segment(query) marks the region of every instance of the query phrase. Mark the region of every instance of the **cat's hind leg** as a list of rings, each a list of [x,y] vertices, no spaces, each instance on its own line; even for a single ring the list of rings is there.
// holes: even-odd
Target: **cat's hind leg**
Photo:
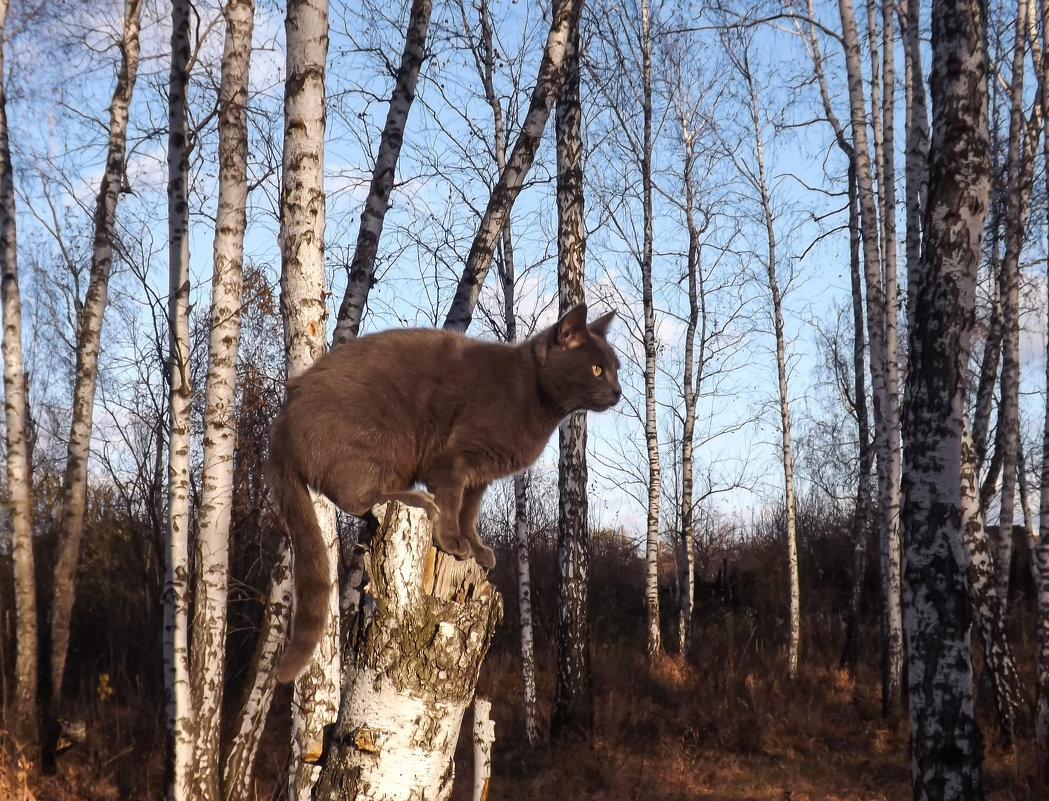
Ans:
[[[439,549],[461,559],[472,556],[472,548],[469,541],[461,535],[459,528],[460,510],[463,504],[464,486],[457,470],[453,468],[431,470],[423,479],[430,490],[441,513],[434,526],[433,533],[434,544]]]
[[[484,492],[488,488],[487,484],[478,486],[470,486],[465,489],[463,495],[463,501],[459,516],[459,531],[460,537],[468,542],[473,558],[483,567],[487,569],[494,567],[496,561],[493,550],[482,543],[476,531],[476,522]]]

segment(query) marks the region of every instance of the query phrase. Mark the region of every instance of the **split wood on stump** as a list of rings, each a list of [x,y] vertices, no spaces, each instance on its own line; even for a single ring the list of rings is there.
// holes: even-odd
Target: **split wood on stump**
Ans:
[[[485,571],[471,559],[459,561],[432,548],[432,526],[423,510],[393,502],[373,508],[379,524],[370,551],[357,547],[366,567],[361,576],[365,585],[348,626],[343,659],[343,690],[340,713],[329,743],[315,797],[319,799],[353,799],[357,801],[408,801],[412,799],[447,799],[454,776],[453,757],[464,713],[472,700],[481,665],[502,612],[501,595],[485,580]]]

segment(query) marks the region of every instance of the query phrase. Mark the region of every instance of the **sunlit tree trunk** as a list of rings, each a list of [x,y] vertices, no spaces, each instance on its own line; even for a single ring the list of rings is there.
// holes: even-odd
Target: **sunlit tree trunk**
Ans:
[[[204,416],[203,465],[199,527],[196,542],[191,674],[191,697],[196,719],[194,798],[200,801],[221,801],[221,741],[226,638],[230,524],[233,499],[233,473],[236,438],[236,387],[243,279],[243,249],[246,224],[247,177],[247,95],[253,21],[253,0],[229,0],[225,7],[226,31],[219,92],[218,196],[214,243],[209,359]]]
[[[532,620],[531,581],[529,550],[529,526],[527,512],[528,473],[520,473],[513,477],[515,502],[515,550],[518,567],[518,591],[522,681],[524,698],[524,714],[525,732],[529,743],[534,744],[539,738],[533,624]]]
[[[679,647],[681,655],[686,655],[691,651],[695,569],[694,535],[693,456],[697,399],[704,375],[706,335],[700,337],[698,358],[696,351],[696,336],[701,324],[706,327],[706,296],[701,261],[700,226],[696,218],[697,206],[694,170],[695,162],[695,130],[683,107],[679,111],[684,149],[683,182],[685,197],[684,209],[688,236],[688,249],[686,257],[688,312],[683,353],[682,398],[684,404],[681,449],[681,493],[680,504],[681,568],[679,578],[681,600],[679,612]]]
[[[333,340],[334,345],[342,344],[357,335],[369,292],[375,281],[375,260],[392,189],[408,116],[414,99],[419,73],[425,54],[426,40],[432,8],[432,0],[413,0],[409,14],[404,49],[392,92],[386,121],[380,139],[368,195],[365,200],[354,254],[347,271],[347,286],[338,314]]]
[[[732,57],[738,76],[745,86],[754,146],[754,167],[747,171],[752,188],[757,192],[766,236],[767,248],[765,266],[775,340],[777,372],[778,404],[780,415],[781,450],[784,486],[784,518],[787,549],[787,564],[789,583],[788,648],[787,652],[788,672],[792,679],[796,677],[799,663],[800,635],[800,587],[798,563],[794,484],[786,345],[781,290],[778,275],[777,237],[775,227],[775,218],[764,158],[764,141],[758,94],[749,60],[751,42],[744,35],[725,41],[726,46],[732,49]]]
[[[551,25],[539,67],[535,88],[517,140],[491,194],[466,260],[462,274],[443,326],[447,329],[465,332],[470,324],[480,291],[490,267],[497,242],[534,159],[551,110],[557,98],[563,75],[562,63],[565,58],[570,29],[577,27],[582,0],[555,0]]]
[[[855,150],[834,110],[826,80],[812,0],[807,1],[806,45],[813,63],[826,118],[834,133],[836,143],[848,161],[848,199],[851,283],[853,316],[853,357],[854,405],[859,443],[857,488],[852,530],[854,552],[853,567],[853,581],[841,664],[855,673],[859,650],[859,612],[867,555],[867,534],[872,508],[870,478],[872,459],[865,378],[867,346],[865,331],[863,295],[863,276],[860,256],[862,236],[859,214],[859,194]]]
[[[223,785],[226,801],[248,801],[255,798],[253,780],[260,743],[276,685],[276,666],[284,636],[290,608],[292,588],[291,553],[289,548],[283,548],[271,574],[269,594],[265,606],[249,678],[246,682],[244,695],[238,709],[237,719],[231,735],[223,769]]]
[[[1002,321],[1002,342],[1001,389],[998,413],[996,447],[1001,466],[998,556],[998,601],[1003,616],[1007,613],[1010,568],[1012,560],[1013,531],[1019,443],[1020,327],[1020,258],[1026,226],[1028,202],[1032,190],[1035,158],[1034,148],[1039,126],[1029,126],[1024,116],[1024,63],[1027,50],[1029,0],[1018,0],[1010,92],[1010,118],[1006,168],[1006,188],[1004,202],[1005,247],[999,274]]]
[[[905,465],[903,476],[904,590],[907,648],[912,784],[915,801],[982,799],[982,740],[973,714],[970,618],[966,611],[966,569],[969,561],[962,539],[962,526],[979,524],[973,506],[974,486],[963,492],[963,481],[975,479],[966,467],[965,406],[966,378],[971,346],[981,237],[988,204],[990,165],[987,125],[987,66],[984,7],[968,0],[935,0],[932,9],[932,70],[930,83],[934,113],[930,154],[929,190],[922,256],[914,281],[909,339],[910,362],[904,419]]]
[[[527,494],[529,482],[528,471],[513,475],[515,507],[514,538],[518,577],[518,604],[525,731],[528,742],[534,744],[539,736],[537,714],[536,675],[533,637]],[[477,7],[479,35],[473,46],[476,66],[493,119],[493,150],[499,175],[506,167],[506,136],[502,103],[495,87],[496,48],[486,0],[481,0]],[[497,263],[503,294],[503,313],[506,342],[518,341],[515,255],[512,228],[508,217],[500,238]],[[465,3],[460,5],[464,26],[469,25]]]
[[[900,604],[900,552],[898,527],[900,451],[898,437],[899,420],[895,342],[896,281],[881,253],[882,238],[867,131],[867,111],[858,32],[851,0],[838,0],[848,86],[853,149],[859,196],[860,218],[867,297],[867,317],[874,409],[874,439],[878,471],[878,526],[881,551],[883,602],[883,703],[886,713],[898,707],[902,678],[902,620]],[[881,108],[872,108],[874,119],[880,119]],[[894,180],[893,176],[881,176],[882,183]],[[895,270],[895,258],[890,263]]]
[[[651,48],[652,44],[650,10],[646,0],[641,0],[640,9],[641,87],[643,126],[641,148],[638,154],[642,191],[643,234],[639,265],[641,275],[644,330],[645,436],[648,466],[646,525],[646,585],[645,594],[647,639],[646,650],[649,660],[654,658],[663,651],[660,627],[659,588],[660,459],[655,397],[656,357],[655,316],[652,279],[653,255],[653,180],[652,171],[653,129]]]
[[[589,541],[587,495],[588,477],[586,457],[587,424],[585,412],[576,412],[564,420],[559,427],[559,495],[557,658],[557,676],[551,731],[555,737],[590,737],[593,729],[593,705],[590,658],[589,600]],[[584,299],[585,238],[584,234],[581,111],[579,103],[579,33],[577,16],[569,33],[564,69],[565,79],[557,99],[556,124],[557,154],[558,261],[559,308],[562,314]]]
[[[0,301],[3,319],[2,343],[5,421],[7,486],[13,553],[16,641],[14,697],[9,725],[18,744],[27,749],[35,748],[38,736],[37,715],[38,678],[37,611],[32,529],[31,468],[28,449],[28,394],[22,354],[22,319],[17,256],[14,177],[10,152],[5,74],[3,60],[8,0],[0,0]]]
[[[464,713],[471,702],[482,662],[502,613],[501,598],[474,560],[457,560],[432,548],[432,525],[423,510],[392,503],[374,507],[380,527],[372,541],[367,586],[361,588],[363,601],[357,605],[342,666],[346,687],[315,797],[319,801],[400,801],[404,799],[448,799],[454,777],[454,754]]]
[[[866,389],[866,344],[860,256],[860,233],[858,217],[858,196],[853,159],[850,151],[849,156],[850,275],[851,279],[853,319],[853,357],[854,405],[857,423],[858,445],[858,477],[852,526],[854,555],[852,585],[845,639],[841,660],[841,664],[855,676],[859,655],[860,608],[867,560],[867,539],[872,513],[871,474],[873,463]]]
[[[1043,781],[1049,781],[1049,343],[1047,343],[1045,380],[1046,402],[1042,436],[1042,460],[1040,472],[1038,539],[1033,550],[1034,562],[1038,570],[1038,617],[1040,621],[1036,667],[1035,737],[1038,756],[1038,768]],[[1038,67],[1042,124],[1042,153],[1044,162],[1049,163],[1049,1],[1041,0],[1038,7],[1041,35],[1040,43],[1042,60]],[[1045,264],[1046,281],[1046,300],[1044,312],[1047,327],[1049,327],[1049,258]],[[1049,190],[1049,175],[1046,175],[1046,185]]]
[[[196,732],[189,682],[188,621],[189,599],[189,469],[191,380],[189,358],[189,229],[188,166],[191,145],[187,117],[187,93],[191,52],[190,39],[191,6],[186,0],[175,0],[172,5],[171,62],[169,77],[168,201],[169,267],[168,321],[169,328],[168,535],[167,571],[165,591],[165,655],[169,728],[171,733],[173,766],[170,795],[176,801],[192,798],[193,744]]]
[[[324,352],[326,317],[323,250],[325,223],[325,197],[323,184],[325,69],[328,46],[328,0],[289,0],[286,16],[287,79],[285,85],[285,116],[280,242],[282,259],[281,308],[285,326],[285,352],[288,378],[299,375]],[[289,777],[291,798],[307,801],[320,772],[315,763],[320,754],[324,727],[335,720],[340,689],[338,593],[332,591],[325,634],[308,668],[295,680],[292,721],[292,766]],[[317,495],[314,505],[328,548],[329,575],[333,586],[337,583],[338,545],[332,504]]]
[[[141,0],[126,0],[124,7],[121,61],[109,111],[109,132],[105,166],[96,200],[90,276],[87,291],[77,317],[76,360],[71,423],[63,488],[62,523],[56,552],[50,618],[51,650],[50,659],[51,693],[54,704],[60,705],[72,612],[76,591],[75,580],[87,498],[87,467],[90,450],[94,400],[102,327],[112,263],[117,203],[125,181],[125,152],[129,108],[138,70]]]

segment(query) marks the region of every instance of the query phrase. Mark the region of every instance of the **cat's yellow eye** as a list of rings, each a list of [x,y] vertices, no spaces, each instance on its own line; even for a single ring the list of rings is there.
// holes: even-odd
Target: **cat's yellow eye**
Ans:
[[[603,368],[599,365],[594,364],[592,368],[593,375],[596,377],[600,377],[603,373]]]

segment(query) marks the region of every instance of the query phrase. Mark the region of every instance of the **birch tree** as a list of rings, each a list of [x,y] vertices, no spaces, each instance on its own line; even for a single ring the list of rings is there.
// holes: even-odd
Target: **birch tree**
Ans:
[[[758,89],[750,61],[752,43],[745,32],[738,30],[723,33],[723,44],[731,62],[746,91],[745,99],[753,146],[753,164],[748,164],[738,155],[731,156],[744,180],[757,195],[766,250],[761,259],[764,263],[766,284],[769,294],[775,343],[780,439],[780,457],[782,461],[784,488],[784,513],[789,583],[788,650],[787,657],[789,676],[795,678],[798,670],[800,639],[800,584],[799,580],[791,428],[787,371],[787,353],[783,311],[783,292],[779,282],[778,240],[775,222],[776,217],[765,163],[763,123]]]
[[[326,315],[323,254],[325,219],[325,199],[323,182],[325,71],[328,43],[328,0],[290,0],[286,15],[286,71],[284,121],[283,180],[281,190],[281,310],[285,325],[285,352],[288,378],[299,375],[324,352]],[[339,636],[338,593],[331,592],[325,633],[311,663],[295,682],[292,725],[293,759],[289,780],[292,799],[309,799],[320,770],[314,763],[320,754],[323,728],[336,718],[340,680],[338,652]],[[333,586],[337,583],[338,544],[332,504],[318,495],[313,502],[328,548],[329,576]]]
[[[912,787],[915,799],[982,799],[981,737],[973,713],[969,615],[965,615],[967,555],[962,540],[962,526],[978,524],[962,484],[975,478],[965,470],[965,386],[972,334],[977,270],[981,255],[980,242],[988,204],[990,158],[987,122],[987,63],[984,7],[966,0],[936,0],[932,7],[932,69],[930,83],[933,112],[928,198],[922,256],[912,281],[909,345],[910,361],[903,428],[905,463],[903,473],[904,595],[907,646]]]
[[[196,546],[192,642],[191,699],[196,718],[193,797],[202,801],[217,801],[226,797],[221,788],[221,753],[222,709],[225,667],[230,522],[233,500],[233,463],[236,444],[236,384],[243,284],[243,254],[246,223],[247,177],[247,96],[254,8],[252,0],[229,0],[223,10],[226,26],[219,92],[218,196],[214,243],[209,355],[204,421],[202,492]]]
[[[881,547],[882,586],[884,599],[883,626],[883,706],[887,714],[898,705],[902,680],[902,620],[900,604],[900,553],[898,524],[900,467],[898,377],[896,346],[896,285],[895,236],[879,217],[879,206],[883,216],[890,207],[895,218],[894,199],[887,187],[896,177],[885,172],[891,162],[886,159],[879,84],[876,74],[871,85],[879,91],[871,98],[871,117],[878,123],[875,139],[875,166],[871,161],[871,150],[867,133],[867,105],[864,90],[860,42],[851,0],[838,0],[848,87],[851,132],[859,199],[861,236],[867,298],[867,323],[873,396],[874,445],[877,456],[878,486],[877,520]],[[888,242],[892,243],[891,254],[885,253]],[[875,177],[878,181],[879,196],[875,190]]]
[[[593,729],[593,703],[590,658],[589,597],[589,541],[587,495],[588,478],[586,456],[587,429],[585,412],[576,412],[565,419],[559,427],[558,613],[556,627],[557,650],[556,663],[557,677],[551,725],[552,736],[589,738]],[[564,80],[558,92],[555,126],[557,154],[558,263],[559,315],[584,300],[585,241],[580,91],[580,43],[578,15],[569,27],[564,64]]]
[[[652,280],[653,254],[653,181],[652,168],[653,138],[652,31],[649,6],[646,0],[642,0],[640,8],[641,96],[643,127],[639,156],[642,192],[643,235],[639,266],[641,274],[644,323],[645,439],[648,458],[648,505],[646,515],[646,580],[647,656],[651,660],[662,652],[659,601],[659,524],[661,471],[656,413],[656,356],[655,313]]]
[[[189,469],[191,381],[189,358],[189,221],[188,168],[191,143],[187,118],[187,93],[191,53],[190,38],[191,7],[188,0],[174,0],[172,7],[171,54],[168,101],[168,230],[169,288],[168,303],[169,351],[167,368],[169,381],[168,462],[168,530],[167,571],[165,583],[165,630],[164,651],[169,731],[172,745],[171,796],[175,801],[191,798],[193,744],[196,731],[190,697],[188,637],[189,585]]]
[[[388,113],[379,144],[368,194],[364,205],[354,254],[347,271],[347,288],[338,312],[333,344],[338,345],[357,335],[369,292],[375,281],[375,258],[392,189],[408,116],[414,99],[419,74],[425,55],[425,46],[432,8],[432,0],[413,0],[409,14],[404,49],[391,96]]]
[[[678,115],[682,133],[684,208],[688,238],[686,261],[688,309],[684,346],[682,381],[683,419],[681,443],[681,473],[680,528],[682,563],[679,578],[681,600],[679,614],[679,652],[685,656],[691,651],[692,616],[694,601],[695,556],[694,552],[693,457],[697,400],[704,373],[706,336],[701,336],[699,341],[700,351],[697,364],[696,337],[701,321],[706,328],[705,308],[701,309],[701,300],[705,305],[704,278],[700,263],[700,241],[701,227],[697,220],[697,206],[694,170],[696,158],[694,149],[696,133],[686,101],[682,97],[678,103]]]
[[[124,4],[122,34],[118,47],[121,57],[109,112],[109,129],[104,170],[96,198],[90,274],[86,294],[77,314],[76,360],[71,423],[67,449],[62,502],[62,519],[55,560],[50,615],[51,648],[50,667],[52,701],[56,708],[60,705],[73,606],[76,593],[75,581],[87,501],[87,469],[90,450],[101,335],[113,257],[117,205],[126,177],[126,144],[129,110],[137,76],[140,49],[139,36],[142,0],[128,0]]]
[[[539,738],[537,711],[536,674],[532,617],[528,506],[529,471],[513,475],[515,521],[514,526],[514,548],[517,562],[518,582],[518,598],[525,733],[530,744],[534,744]],[[506,135],[502,103],[496,92],[494,78],[496,55],[487,1],[481,0],[478,6],[479,38],[472,43],[475,63],[493,119],[493,150],[498,171],[502,173],[506,165]],[[511,222],[508,218],[501,235],[496,261],[503,293],[503,312],[506,342],[519,341],[517,319],[515,254]],[[468,29],[465,3],[460,3],[464,27]]]
[[[28,392],[22,353],[22,313],[17,255],[14,176],[11,158],[4,59],[4,45],[8,37],[7,19],[9,0],[0,0],[0,299],[3,326],[2,341],[5,422],[7,487],[12,539],[15,594],[15,623],[17,635],[15,662],[15,684],[10,723],[12,733],[20,745],[31,752],[36,747],[38,736],[37,721],[38,669],[36,588],[32,528],[31,468],[28,449]]]
[[[869,482],[873,459],[871,444],[865,375],[867,346],[865,326],[861,252],[862,232],[859,207],[859,189],[855,147],[834,110],[825,72],[812,0],[807,0],[807,25],[800,24],[813,65],[825,116],[834,134],[835,143],[848,161],[847,176],[850,280],[853,316],[853,352],[852,356],[853,388],[852,404],[857,422],[858,446],[858,476],[852,533],[854,545],[853,582],[841,663],[855,673],[859,649],[859,609],[866,559],[867,531],[872,510],[872,500]],[[898,687],[893,691],[891,684],[891,659],[883,657],[883,706],[887,710],[888,698],[898,696]],[[886,565],[892,567],[890,559],[882,564],[884,576]],[[893,617],[890,612],[884,616],[883,624]],[[889,583],[883,582],[883,590],[888,589]]]
[[[1040,624],[1036,669],[1035,738],[1039,762],[1038,767],[1043,779],[1049,779],[1049,342],[1047,342],[1045,383],[1046,391],[1046,404],[1044,412],[1042,438],[1042,458],[1040,476],[1038,539],[1033,550],[1034,561],[1038,569],[1038,609]],[[1038,4],[1038,15],[1042,34],[1041,45],[1042,62],[1039,69],[1043,161],[1049,163],[1049,72],[1049,4],[1044,0]],[[1049,258],[1046,262],[1046,322],[1049,330]],[[1049,188],[1049,172],[1045,183]]]

